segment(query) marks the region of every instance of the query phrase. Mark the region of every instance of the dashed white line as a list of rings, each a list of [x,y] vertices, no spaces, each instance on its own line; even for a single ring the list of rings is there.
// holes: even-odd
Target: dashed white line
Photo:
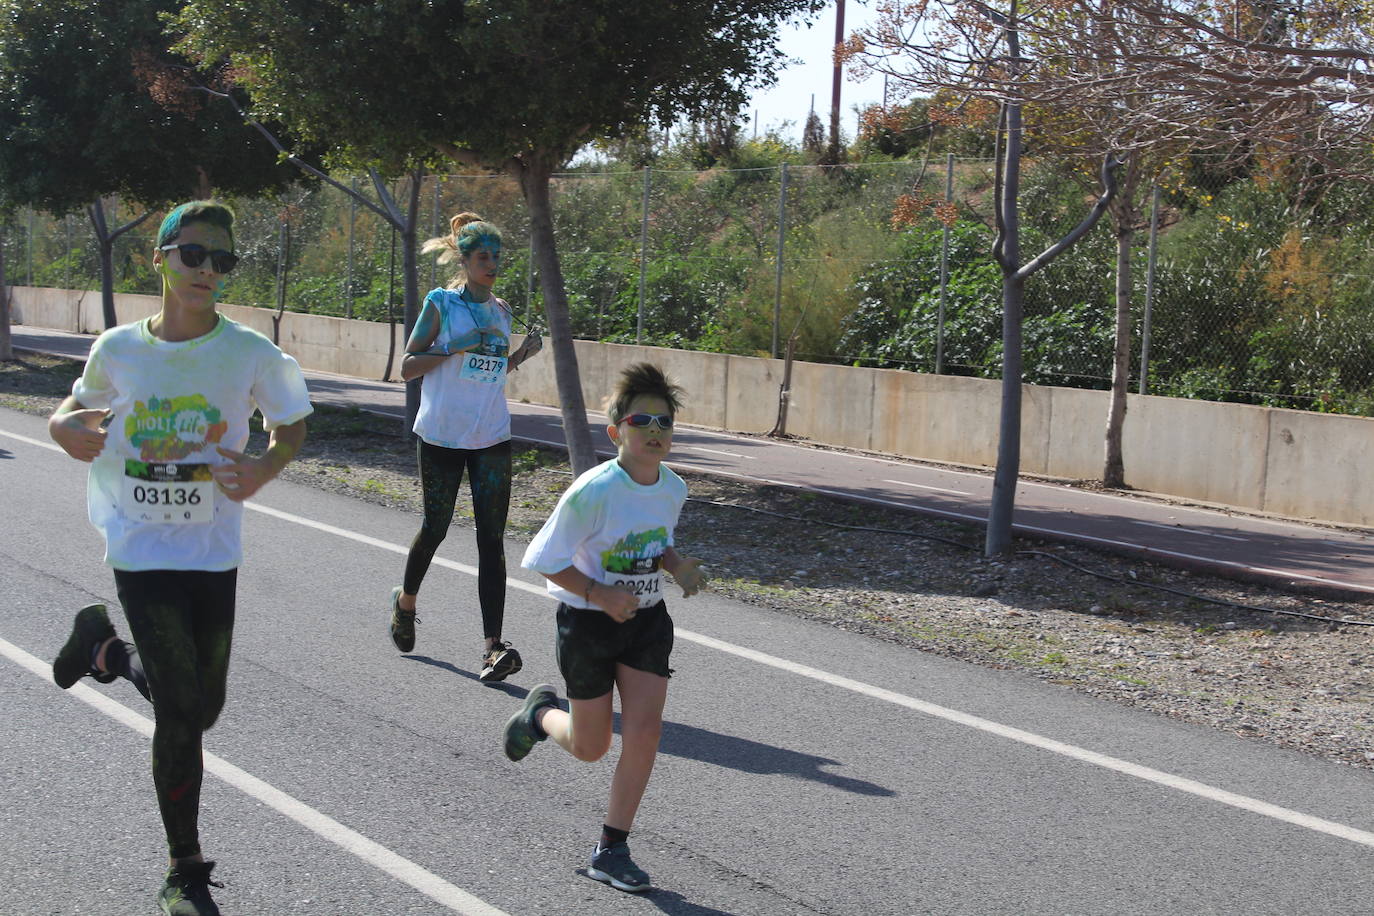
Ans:
[[[757,460],[757,456],[751,456],[719,450],[698,446],[690,446],[684,445],[678,447],[682,450],[685,450],[710,453],[745,460]]]
[[[972,496],[973,494],[969,492],[951,489],[919,484],[913,482],[893,479],[884,479],[883,482],[920,489],[963,496]]]
[[[1248,538],[1203,531],[1179,525],[1172,525],[1139,520],[1131,520],[1133,524],[1162,529],[1177,533],[1184,533],[1243,542],[1247,542]]]

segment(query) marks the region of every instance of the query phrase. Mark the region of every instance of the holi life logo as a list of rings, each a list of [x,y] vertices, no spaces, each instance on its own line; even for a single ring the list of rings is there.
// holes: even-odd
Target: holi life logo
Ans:
[[[227,431],[228,425],[222,418],[220,410],[209,403],[202,394],[169,398],[150,397],[145,401],[138,401],[125,421],[125,432],[132,446],[137,449],[142,460],[148,462],[175,462],[219,442]]]
[[[601,555],[602,567],[609,572],[624,574],[645,574],[659,570],[662,554],[667,550],[668,534],[666,528],[660,527],[649,531],[627,535]]]

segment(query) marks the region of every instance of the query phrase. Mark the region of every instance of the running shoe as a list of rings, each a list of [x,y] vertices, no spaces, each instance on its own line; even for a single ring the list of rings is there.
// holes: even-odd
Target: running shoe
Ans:
[[[511,716],[504,728],[504,752],[511,761],[521,761],[532,749],[535,744],[548,737],[536,727],[535,716],[541,707],[557,705],[557,697],[553,686],[542,684],[531,689],[528,694],[521,709]]]
[[[481,671],[479,675],[479,681],[486,683],[502,681],[521,670],[522,660],[518,652],[508,643],[497,641],[490,649],[483,653]]]
[[[598,845],[588,866],[588,875],[594,879],[606,883],[619,890],[632,893],[641,893],[651,888],[650,876],[632,861],[627,842],[618,842],[603,849]]]
[[[162,912],[168,916],[220,916],[220,911],[210,895],[209,886],[221,888],[225,885],[210,878],[210,873],[215,866],[215,862],[188,862],[175,865],[168,871],[158,897],[158,902]]]
[[[54,680],[60,688],[67,689],[74,685],[80,678],[88,674],[101,683],[110,683],[117,677],[112,673],[95,671],[93,654],[98,645],[116,634],[108,618],[106,607],[102,604],[92,604],[83,608],[76,614],[72,631],[53,663],[52,667]]]
[[[402,587],[395,587],[392,593],[390,628],[390,636],[397,649],[406,654],[413,650],[416,638],[415,625],[418,621],[415,610],[407,611],[399,607],[399,598],[402,592]]]

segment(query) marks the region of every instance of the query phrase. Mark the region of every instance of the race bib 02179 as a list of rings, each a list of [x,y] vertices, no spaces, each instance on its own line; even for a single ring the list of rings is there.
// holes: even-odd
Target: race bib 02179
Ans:
[[[500,384],[504,383],[507,369],[507,358],[502,356],[485,355],[477,352],[462,353],[463,362],[460,372],[460,379],[484,383],[491,383]]]

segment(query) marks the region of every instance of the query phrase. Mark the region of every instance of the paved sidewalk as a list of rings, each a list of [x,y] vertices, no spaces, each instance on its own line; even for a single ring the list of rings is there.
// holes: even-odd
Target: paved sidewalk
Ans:
[[[1156,560],[1264,581],[1327,589],[1353,595],[1374,596],[1374,536],[1363,531],[1296,522],[1024,479],[1018,484],[1015,530],[1020,534],[1073,541],[1148,556]],[[980,524],[986,521],[992,486],[990,474],[925,465],[917,462],[682,426],[675,437],[673,467],[798,488]],[[404,417],[404,385],[307,371],[312,396],[318,403],[356,407],[387,416]],[[517,439],[563,447],[562,413],[554,408],[511,401],[512,431]],[[84,359],[94,337],[17,325],[11,330],[15,347]],[[604,416],[593,413],[589,418],[595,442],[604,442]]]

